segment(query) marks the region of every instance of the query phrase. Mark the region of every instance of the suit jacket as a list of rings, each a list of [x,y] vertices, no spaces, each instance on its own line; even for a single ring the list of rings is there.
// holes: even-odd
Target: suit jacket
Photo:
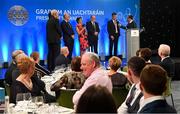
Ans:
[[[13,69],[14,71],[17,67],[17,65],[16,64],[12,62],[10,65],[10,68],[9,66],[5,74],[5,78],[6,84],[7,82],[10,86],[12,83],[12,75]]]
[[[50,71],[49,71],[45,68],[39,64],[37,62],[35,65],[35,73],[38,77],[39,75],[39,78],[43,77],[45,75],[50,75]]]
[[[125,29],[130,29],[137,28],[137,23],[136,25],[135,21],[131,21],[133,22],[129,23],[125,26],[121,25],[120,28]]]
[[[131,21],[133,22],[129,23],[126,25],[127,29],[137,28],[137,23],[136,25],[135,21]]]
[[[113,37],[116,33],[116,31],[115,26],[113,22],[113,20],[111,20],[109,21],[108,22],[107,28],[108,32],[110,38],[111,34]],[[120,36],[120,32],[119,23],[117,20],[117,26],[118,34],[118,38]]]
[[[164,68],[167,72],[169,77],[174,77],[175,75],[175,64],[173,60],[169,57],[166,58],[162,61],[161,61],[159,65]]]
[[[177,111],[169,105],[167,104],[166,100],[156,100],[150,103],[145,105],[139,112],[140,113],[177,113]]]
[[[63,31],[63,37],[64,41],[66,41],[73,40],[71,36],[72,35],[74,35],[74,32],[72,26],[68,21],[67,23],[64,19],[61,23],[62,33]]]
[[[56,57],[55,64],[55,66],[59,66],[64,65],[65,67],[69,66],[67,65],[70,64],[70,60],[62,54],[60,54],[60,55]]]
[[[49,44],[59,44],[60,43],[60,39],[62,35],[61,26],[60,28],[59,20],[54,18],[52,15],[47,22],[46,26],[46,30],[47,42]]]
[[[99,32],[98,33],[100,32],[99,25],[96,21],[95,24],[95,28],[93,25],[91,21],[90,21],[86,23],[86,28],[88,33],[88,37],[89,43],[92,43],[93,40],[97,40],[98,36],[94,35],[95,32]],[[96,26],[96,31],[95,29]]]

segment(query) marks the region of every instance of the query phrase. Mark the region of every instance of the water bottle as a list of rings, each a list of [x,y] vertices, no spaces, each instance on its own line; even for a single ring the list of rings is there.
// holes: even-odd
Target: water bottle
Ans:
[[[10,114],[9,105],[9,96],[5,96],[5,109],[4,114]]]

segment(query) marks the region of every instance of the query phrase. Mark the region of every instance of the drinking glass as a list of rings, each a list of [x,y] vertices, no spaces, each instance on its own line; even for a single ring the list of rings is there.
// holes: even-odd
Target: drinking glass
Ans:
[[[24,100],[27,101],[31,101],[32,99],[31,93],[24,93]]]
[[[36,97],[35,98],[35,103],[38,107],[43,105],[44,101],[43,96],[38,96]]]
[[[23,93],[18,93],[16,96],[16,105],[19,101],[23,101],[24,100],[24,96]]]

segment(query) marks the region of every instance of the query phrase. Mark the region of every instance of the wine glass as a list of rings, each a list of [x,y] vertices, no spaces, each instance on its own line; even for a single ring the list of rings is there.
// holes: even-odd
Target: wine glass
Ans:
[[[16,105],[19,101],[23,101],[24,100],[24,96],[23,93],[17,93],[16,98]]]
[[[35,98],[35,103],[38,107],[43,105],[44,101],[43,96],[38,96],[36,97]]]
[[[31,93],[24,93],[24,100],[27,101],[31,101],[32,99]]]

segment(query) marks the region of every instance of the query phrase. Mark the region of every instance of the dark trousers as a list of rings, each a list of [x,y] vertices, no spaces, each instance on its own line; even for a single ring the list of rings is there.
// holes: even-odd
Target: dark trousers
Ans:
[[[109,55],[111,58],[112,54],[113,47],[114,45],[114,56],[117,56],[117,48],[119,36],[120,35],[116,34],[114,35],[114,39],[113,41],[109,35],[110,42],[109,49]]]
[[[65,46],[67,46],[69,51],[69,55],[67,56],[71,62],[72,58],[72,54],[74,45],[74,39],[70,38],[67,39],[69,40],[64,40]]]
[[[90,48],[88,48],[92,50],[88,50],[97,54],[98,54],[98,38],[93,39],[95,40],[90,41],[89,46],[90,44]]]
[[[48,60],[47,61],[48,69],[51,73],[54,69],[55,67],[55,61],[56,57],[60,54],[60,44],[48,44],[48,58],[47,56]]]

